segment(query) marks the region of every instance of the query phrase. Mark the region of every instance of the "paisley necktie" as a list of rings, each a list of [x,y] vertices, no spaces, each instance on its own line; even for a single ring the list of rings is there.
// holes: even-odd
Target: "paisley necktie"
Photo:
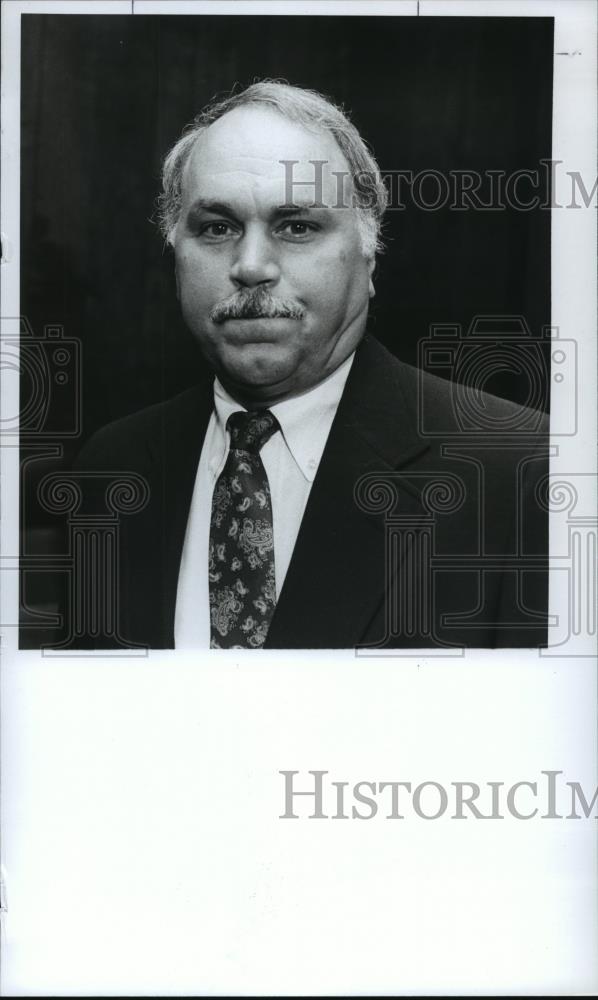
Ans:
[[[272,506],[268,478],[260,456],[260,449],[279,428],[276,417],[268,410],[250,412],[238,411],[229,416],[227,425],[230,435],[230,448],[224,468],[215,486],[212,501],[209,555],[209,571],[211,648],[261,648],[265,642],[276,601]]]

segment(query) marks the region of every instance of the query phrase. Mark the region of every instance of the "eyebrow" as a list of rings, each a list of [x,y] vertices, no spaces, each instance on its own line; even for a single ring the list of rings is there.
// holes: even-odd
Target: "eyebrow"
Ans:
[[[188,215],[190,217],[197,214],[202,211],[207,211],[216,214],[221,214],[234,217],[235,213],[231,206],[225,204],[225,203],[200,197],[194,201],[189,210]]]
[[[192,219],[203,211],[236,219],[237,214],[234,208],[230,205],[220,201],[199,197],[191,205],[187,215],[188,219]],[[271,213],[274,218],[285,218],[291,216],[302,216],[310,214],[313,211],[321,210],[322,206],[301,206],[289,203],[275,207]]]
[[[293,204],[287,204],[276,207],[274,214],[282,217],[292,215],[305,215],[322,207],[323,206],[301,206]]]

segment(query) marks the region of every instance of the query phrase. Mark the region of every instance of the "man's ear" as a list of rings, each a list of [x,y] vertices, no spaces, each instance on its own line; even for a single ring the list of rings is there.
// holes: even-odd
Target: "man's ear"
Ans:
[[[376,295],[375,288],[373,282],[373,277],[375,269],[375,257],[373,257],[368,261],[369,281],[369,297],[372,298]]]
[[[180,301],[180,284],[176,256],[174,250],[174,241],[170,235],[167,241],[169,247],[173,254],[174,260],[174,269],[176,289],[176,295],[178,300]]]

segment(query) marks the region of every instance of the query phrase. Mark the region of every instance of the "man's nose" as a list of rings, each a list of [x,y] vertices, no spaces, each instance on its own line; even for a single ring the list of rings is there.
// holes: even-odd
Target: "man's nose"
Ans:
[[[274,283],[279,279],[280,271],[275,246],[267,234],[253,230],[244,233],[240,240],[236,243],[235,252],[230,274],[233,281],[241,286],[252,287],[262,284]]]

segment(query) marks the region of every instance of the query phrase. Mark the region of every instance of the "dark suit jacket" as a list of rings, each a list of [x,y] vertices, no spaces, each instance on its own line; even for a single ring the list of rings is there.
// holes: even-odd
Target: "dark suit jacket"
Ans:
[[[266,645],[271,648],[304,648],[476,646],[536,646],[546,643],[548,516],[541,502],[541,484],[548,471],[546,417],[493,396],[477,394],[484,418],[482,430],[460,413],[458,386],[401,363],[368,335],[358,349],[309,498],[288,573],[272,621]],[[178,573],[197,465],[213,403],[211,382],[111,424],[94,435],[80,456],[76,468],[88,473],[129,472],[144,477],[149,487],[149,501],[141,512],[122,515],[116,600],[119,641],[172,649]],[[113,637],[96,637],[90,644],[113,645]]]

